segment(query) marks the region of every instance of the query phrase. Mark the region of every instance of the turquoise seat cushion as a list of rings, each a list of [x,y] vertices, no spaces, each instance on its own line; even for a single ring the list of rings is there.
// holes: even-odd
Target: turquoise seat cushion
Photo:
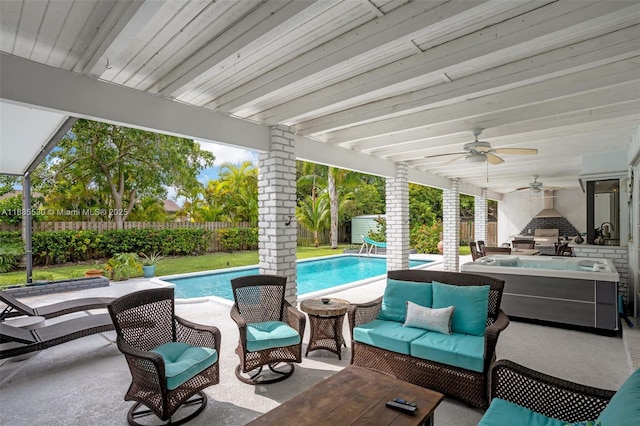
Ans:
[[[353,337],[355,341],[398,353],[410,355],[410,342],[428,332],[426,330],[417,328],[403,326],[403,324],[395,321],[389,321],[377,319],[354,328]]]
[[[640,369],[637,369],[623,384],[615,394],[597,419],[604,426],[637,426],[640,422]]]
[[[436,332],[429,332],[412,341],[410,345],[410,354],[415,357],[437,362],[478,372],[482,372],[484,367],[484,350],[485,338],[482,336],[478,336],[456,333],[447,335]]]
[[[156,353],[162,357],[165,365],[165,371],[167,388],[171,390],[175,389],[218,361],[218,354],[215,349],[204,347],[197,347],[181,342],[169,342],[158,347],[150,352]]]
[[[247,350],[253,352],[273,348],[290,346],[300,343],[301,337],[297,331],[285,323],[278,321],[268,321],[264,322],[247,324],[247,340],[246,344]]]
[[[431,283],[405,281],[388,279],[384,294],[380,313],[378,315],[378,319],[392,321],[404,322],[406,317],[406,302],[410,301],[425,307],[431,307],[432,303],[432,290]]]
[[[444,308],[450,306],[455,306],[455,310],[453,314],[451,328],[452,332],[482,336],[485,334],[488,311],[488,302],[490,286],[461,286],[438,283],[434,281],[432,284],[433,292],[433,303],[432,308]]]
[[[478,424],[478,426],[565,426],[566,422],[553,418],[548,417],[508,401],[498,398],[494,398],[489,407]]]

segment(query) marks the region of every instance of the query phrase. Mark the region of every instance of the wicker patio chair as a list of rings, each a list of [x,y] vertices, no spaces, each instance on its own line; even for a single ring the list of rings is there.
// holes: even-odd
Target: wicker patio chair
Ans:
[[[472,260],[474,261],[483,256],[483,255],[478,251],[477,246],[475,241],[470,241],[469,243],[470,251],[472,256]]]
[[[132,380],[124,399],[137,402],[128,411],[127,417],[129,425],[138,425],[137,418],[153,415],[173,425],[185,423],[200,414],[207,404],[207,396],[202,390],[219,382],[219,359],[221,335],[218,327],[195,324],[175,315],[174,288],[159,288],[130,293],[114,301],[108,308],[117,332],[117,345],[127,360]],[[172,418],[181,409],[177,419]]]
[[[239,327],[239,341],[236,352],[241,360],[235,371],[238,379],[247,384],[266,384],[278,382],[291,376],[294,371],[294,363],[302,362],[302,339],[306,322],[304,314],[292,306],[285,300],[286,278],[278,276],[261,274],[241,277],[230,280],[235,302],[231,310],[231,317]],[[270,372],[263,372],[263,366],[268,366]],[[278,366],[282,362],[285,366]]]
[[[22,355],[42,350],[83,337],[113,330],[114,326],[109,315],[105,314],[90,315],[73,318],[43,327],[31,330],[15,327],[0,321],[0,343],[6,343],[11,342],[20,343],[23,345],[12,347],[7,347],[0,350],[0,359],[10,358],[15,356]]]
[[[20,301],[6,291],[0,291],[0,302],[7,305],[0,314],[0,321],[10,317],[25,315],[30,316],[40,316],[46,319],[57,317],[71,313],[96,309],[106,308],[115,298],[101,297],[97,297],[74,299],[37,307],[32,307]]]
[[[351,364],[387,374],[401,380],[431,389],[461,400],[474,407],[486,408],[488,404],[488,377],[490,364],[496,359],[495,350],[500,333],[509,325],[509,318],[500,308],[504,284],[503,280],[486,276],[464,273],[424,270],[397,270],[386,273],[389,279],[420,282],[437,282],[461,286],[471,286],[490,285],[487,322],[486,323],[483,372],[479,372],[390,351],[353,340],[353,328],[375,320],[382,307],[382,296],[368,303],[350,305],[347,313],[352,339],[352,353]]]
[[[485,250],[486,245],[484,240],[478,240],[477,242],[477,246],[478,252],[480,256],[484,256],[486,255]]]
[[[500,398],[542,414],[548,417],[559,419],[567,423],[577,422],[597,418],[613,396],[615,391],[596,388],[571,382],[530,369],[508,360],[499,360],[492,365],[490,371],[490,399]]]

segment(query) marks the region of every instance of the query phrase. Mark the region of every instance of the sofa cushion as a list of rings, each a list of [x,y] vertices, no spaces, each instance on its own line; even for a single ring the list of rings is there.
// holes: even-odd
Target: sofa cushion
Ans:
[[[567,422],[545,416],[541,414],[530,410],[521,406],[499,398],[494,398],[489,407],[478,424],[478,426],[504,426],[508,425],[513,426],[519,425],[536,426],[565,426]]]
[[[175,389],[218,361],[218,355],[215,349],[204,347],[197,347],[181,342],[168,342],[151,351],[160,355],[163,359],[165,366],[165,372],[167,388],[171,390]]]
[[[478,372],[482,372],[484,368],[484,346],[485,340],[483,336],[477,336],[464,334],[454,333],[450,335],[446,335],[434,332],[429,332],[412,341],[410,345],[410,354],[415,357],[437,362]]]
[[[248,324],[246,329],[247,339],[246,346],[248,351],[253,352],[271,348],[284,347],[294,345],[300,343],[301,338],[298,332],[284,322],[276,321],[266,321],[264,322]]]
[[[406,315],[406,302],[411,301],[422,306],[431,307],[432,303],[432,291],[430,283],[406,281],[392,279],[388,279],[383,297],[381,310],[377,319],[404,322]]]
[[[490,286],[461,286],[438,283],[434,281],[432,284],[433,292],[433,308],[441,308],[451,306],[455,306],[455,311],[453,315],[451,328],[452,332],[482,336],[485,334],[488,311],[488,301]]]
[[[640,369],[637,369],[623,384],[615,394],[597,419],[604,426],[626,426],[637,425],[640,418]]]
[[[406,319],[403,325],[407,327],[412,327],[419,328],[444,334],[451,334],[451,317],[456,307],[451,306],[446,308],[436,309],[421,306],[407,300],[407,312]]]
[[[353,328],[353,339],[358,342],[363,343],[383,349],[408,355],[410,354],[410,342],[428,332],[426,330],[412,327],[404,327],[400,322],[376,319],[376,320],[361,325]]]

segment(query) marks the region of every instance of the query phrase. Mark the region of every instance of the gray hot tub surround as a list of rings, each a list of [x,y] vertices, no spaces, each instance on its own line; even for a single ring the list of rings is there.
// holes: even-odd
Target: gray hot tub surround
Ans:
[[[581,258],[575,257],[518,256],[492,255],[461,265],[461,271],[499,278],[505,280],[505,285],[501,307],[508,315],[512,316],[608,330],[618,330],[617,290],[619,279],[618,273],[612,262],[606,259]]]

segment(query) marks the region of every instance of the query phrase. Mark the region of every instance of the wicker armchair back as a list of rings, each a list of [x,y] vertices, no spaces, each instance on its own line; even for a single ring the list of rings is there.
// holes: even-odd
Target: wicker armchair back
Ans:
[[[202,390],[219,382],[219,364],[217,360],[202,371],[191,376],[183,383],[172,389],[168,387],[164,357],[155,351],[163,345],[172,342],[186,343],[192,347],[200,347],[214,349],[220,355],[221,334],[217,327],[196,324],[175,315],[173,288],[159,288],[131,293],[117,299],[107,307],[116,330],[118,348],[125,356],[132,378],[132,382],[125,396],[125,400],[137,402],[129,410],[127,418],[130,425],[138,425],[135,419],[152,413],[165,422],[170,419],[177,425],[187,421],[199,415],[207,405],[207,397]],[[190,404],[197,402],[184,418],[180,419],[171,418],[188,400]]]

